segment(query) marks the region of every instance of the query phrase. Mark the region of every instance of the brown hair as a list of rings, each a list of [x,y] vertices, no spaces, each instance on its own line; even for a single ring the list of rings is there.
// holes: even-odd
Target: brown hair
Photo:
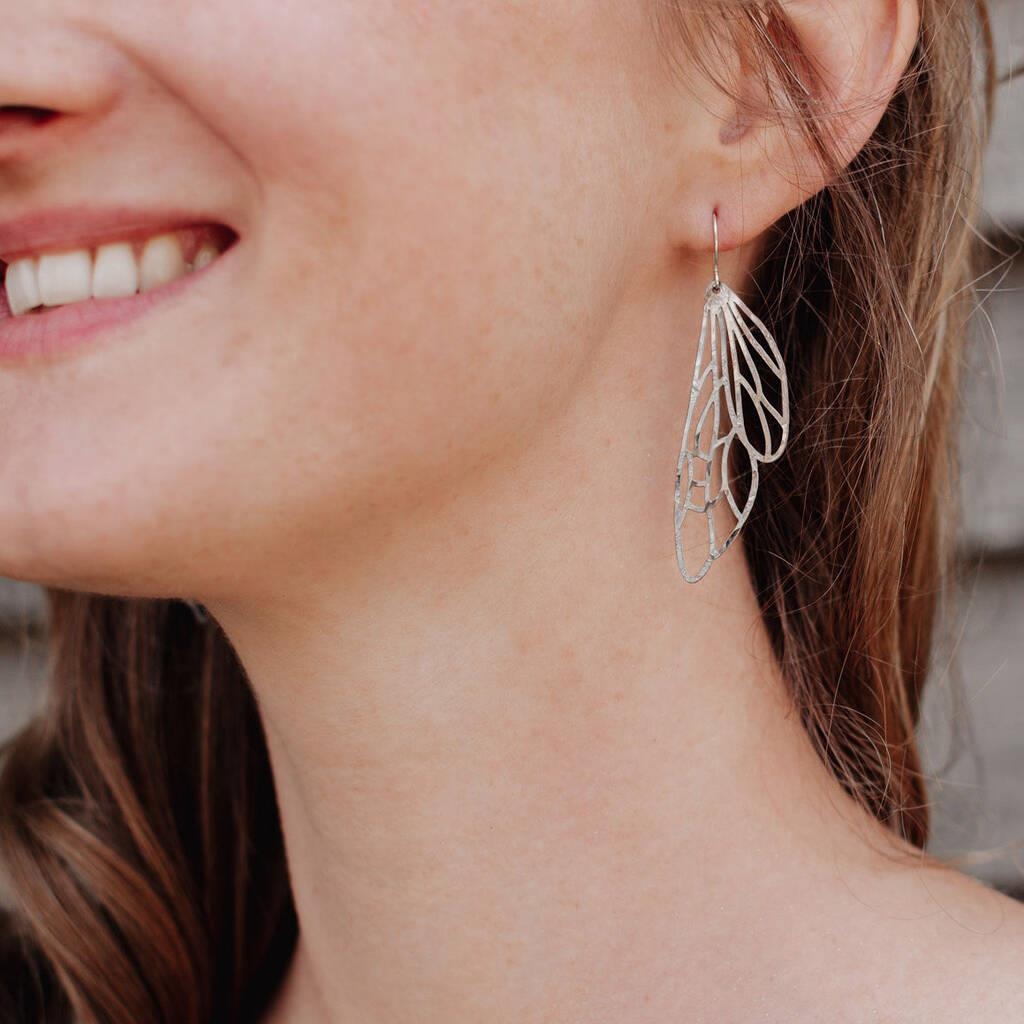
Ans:
[[[927,839],[929,817],[913,735],[941,599],[952,572],[958,378],[976,272],[975,225],[981,155],[992,112],[993,55],[985,0],[921,0],[921,32],[909,66],[871,140],[848,167],[831,164],[828,128],[795,78],[806,70],[779,3],[715,0],[713,24],[728,31],[710,37],[690,18],[692,3],[664,4],[658,23],[672,25],[705,72],[714,79],[716,46],[738,46],[781,103],[793,106],[831,174],[828,187],[773,226],[754,278],[759,313],[778,339],[791,377],[791,433],[786,458],[763,469],[759,498],[744,531],[744,545],[767,623],[802,718],[825,763],[875,816],[916,845]],[[256,705],[234,650],[214,620],[200,624],[180,601],[124,599],[49,589],[48,707],[6,746],[0,786],[0,842],[15,905],[0,926],[0,1015],[6,1019],[116,1024],[248,1021],[258,1017],[283,974],[297,936],[271,774]],[[983,91],[975,88],[978,50],[984,56]]]

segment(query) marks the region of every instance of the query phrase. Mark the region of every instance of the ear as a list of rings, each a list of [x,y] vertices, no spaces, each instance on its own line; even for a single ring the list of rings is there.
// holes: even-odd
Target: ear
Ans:
[[[711,212],[717,210],[720,249],[723,254],[757,237],[775,221],[826,186],[833,177],[799,125],[799,106],[784,106],[781,118],[773,112],[762,79],[739,53],[727,77],[742,101],[724,100],[710,85],[686,133],[687,162],[694,170],[676,193],[671,226],[672,243],[683,249],[704,253],[711,249]],[[919,0],[781,0],[777,5],[786,16],[786,26],[768,23],[758,46],[773,48],[786,56],[789,74],[809,106],[818,112],[841,167],[849,164],[868,141],[882,117],[913,54],[919,28]],[[784,101],[785,94],[775,82],[775,102]]]

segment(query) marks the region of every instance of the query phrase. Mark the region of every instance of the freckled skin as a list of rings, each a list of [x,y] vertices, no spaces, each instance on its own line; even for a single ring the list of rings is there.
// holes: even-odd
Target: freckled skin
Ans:
[[[4,0],[0,8],[34,56],[4,45],[7,91],[32,66],[40,76],[37,91],[24,99],[78,111],[75,121],[61,127],[62,158],[44,146],[28,162],[0,163],[0,183],[9,210],[80,201],[183,205],[238,229],[242,243],[205,286],[87,354],[0,376],[7,442],[0,457],[0,572],[79,588],[154,595],[203,591],[226,596],[328,544],[343,549],[362,517],[430,501],[458,478],[507,451],[566,402],[608,328],[637,246],[664,241],[650,204],[668,188],[664,164],[655,158],[666,123],[665,103],[653,103],[664,69],[646,8],[615,2],[380,2],[321,0],[294,5],[248,0],[35,2],[29,11]]]

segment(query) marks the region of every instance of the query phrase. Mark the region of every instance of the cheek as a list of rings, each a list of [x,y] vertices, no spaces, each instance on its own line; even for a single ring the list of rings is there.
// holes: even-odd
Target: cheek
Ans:
[[[475,3],[422,5],[342,4],[310,34],[278,41],[249,37],[245,49],[273,55],[249,88],[232,83],[237,118],[220,114],[264,182],[264,202],[255,227],[252,284],[260,326],[253,333],[267,370],[259,404],[247,418],[280,438],[281,423],[298,433],[283,439],[279,455],[290,464],[297,449],[316,449],[335,484],[317,480],[322,499],[336,509],[340,490],[353,502],[362,485],[381,495],[383,466],[398,480],[443,483],[438,462],[449,472],[498,448],[561,400],[608,323],[635,210],[641,209],[645,176],[643,134],[611,30],[604,50],[597,30],[519,6]]]

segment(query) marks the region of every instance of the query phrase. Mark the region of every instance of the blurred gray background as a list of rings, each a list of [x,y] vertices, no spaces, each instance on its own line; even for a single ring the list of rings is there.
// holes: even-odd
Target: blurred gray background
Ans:
[[[1002,86],[997,98],[994,134],[987,156],[983,188],[987,237],[993,246],[993,268],[979,283],[985,300],[975,319],[976,341],[968,357],[965,412],[961,433],[962,482],[965,519],[959,545],[969,571],[957,597],[957,632],[938,657],[927,691],[920,735],[930,775],[935,827],[930,849],[1014,895],[1024,899],[1024,253],[1018,253],[1024,239],[1024,77]],[[1024,65],[1024,5],[1015,0],[995,4],[995,35],[1001,74]]]
[[[1000,89],[994,137],[988,153],[984,185],[985,231],[993,246],[993,267],[979,283],[985,298],[975,324],[977,339],[970,352],[961,440],[965,520],[959,547],[971,571],[957,595],[955,634],[939,648],[922,715],[921,738],[933,806],[934,828],[931,850],[1006,891],[1024,899],[1024,254],[1017,254],[1024,232],[1024,77]],[[41,592],[33,586],[0,578],[0,740],[18,728],[39,702],[43,647]],[[1024,64],[1024,4],[1010,0],[996,5],[996,33],[1001,71]],[[22,624],[35,624],[34,632],[24,633]]]

